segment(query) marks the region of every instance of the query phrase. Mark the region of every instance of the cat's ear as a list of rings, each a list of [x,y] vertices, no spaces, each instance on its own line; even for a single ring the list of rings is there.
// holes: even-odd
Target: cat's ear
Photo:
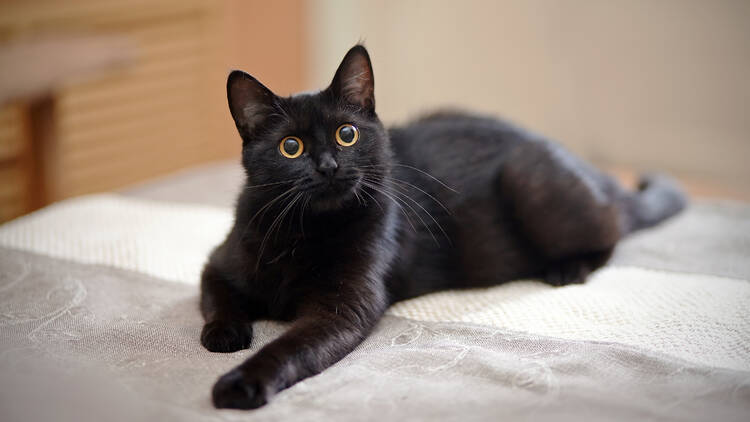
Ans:
[[[227,82],[227,95],[230,111],[238,129],[241,135],[245,133],[249,134],[270,114],[274,111],[274,104],[277,98],[271,91],[249,74],[239,70],[235,70],[230,73]]]
[[[357,106],[368,111],[374,111],[375,106],[374,91],[374,77],[370,59],[367,50],[361,45],[356,45],[348,51],[337,70],[330,88],[333,95],[347,103]]]

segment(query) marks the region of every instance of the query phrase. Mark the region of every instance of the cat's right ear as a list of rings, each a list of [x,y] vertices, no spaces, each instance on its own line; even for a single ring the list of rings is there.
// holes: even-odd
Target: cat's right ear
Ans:
[[[273,112],[276,99],[276,95],[253,77],[245,72],[239,70],[235,70],[230,73],[227,82],[227,95],[230,111],[240,134],[252,134],[255,129],[269,114]]]

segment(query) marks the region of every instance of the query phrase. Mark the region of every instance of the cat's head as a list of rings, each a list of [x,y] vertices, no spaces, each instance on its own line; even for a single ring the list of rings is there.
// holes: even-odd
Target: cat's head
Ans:
[[[259,187],[258,191],[274,197],[287,189],[294,189],[287,195],[290,199],[298,194],[308,202],[311,210],[321,212],[339,209],[358,203],[357,192],[368,183],[380,183],[389,166],[390,150],[388,137],[375,112],[373,69],[365,47],[357,45],[346,54],[329,87],[317,93],[306,93],[280,98],[251,76],[241,71],[233,71],[228,77],[227,90],[230,111],[243,141],[243,164],[248,176],[248,189]]]

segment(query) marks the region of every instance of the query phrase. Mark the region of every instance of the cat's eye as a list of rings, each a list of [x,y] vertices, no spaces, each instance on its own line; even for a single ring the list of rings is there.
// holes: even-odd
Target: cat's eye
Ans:
[[[354,126],[348,123],[340,126],[336,131],[335,135],[337,143],[343,146],[350,146],[357,142],[359,137],[359,133],[358,129]]]
[[[300,156],[303,152],[304,147],[302,141],[298,138],[293,136],[290,136],[283,138],[279,145],[279,149],[282,155],[288,158],[296,158]]]

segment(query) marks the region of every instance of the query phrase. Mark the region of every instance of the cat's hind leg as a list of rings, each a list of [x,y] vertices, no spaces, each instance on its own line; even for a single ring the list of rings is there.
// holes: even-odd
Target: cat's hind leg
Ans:
[[[512,216],[520,231],[545,260],[541,264],[540,273],[549,284],[560,285],[583,282],[588,274],[606,262],[622,233],[618,205],[613,199],[618,187],[612,179],[602,174],[560,147],[546,142],[531,142],[520,145],[508,154],[497,175],[496,186],[504,207]]]
[[[546,268],[541,274],[542,278],[549,284],[556,286],[562,286],[570,284],[578,284],[583,283],[591,272],[604,265],[608,260],[612,253],[612,249],[604,251],[593,253],[577,255],[570,257],[564,258],[558,261],[547,264]]]

